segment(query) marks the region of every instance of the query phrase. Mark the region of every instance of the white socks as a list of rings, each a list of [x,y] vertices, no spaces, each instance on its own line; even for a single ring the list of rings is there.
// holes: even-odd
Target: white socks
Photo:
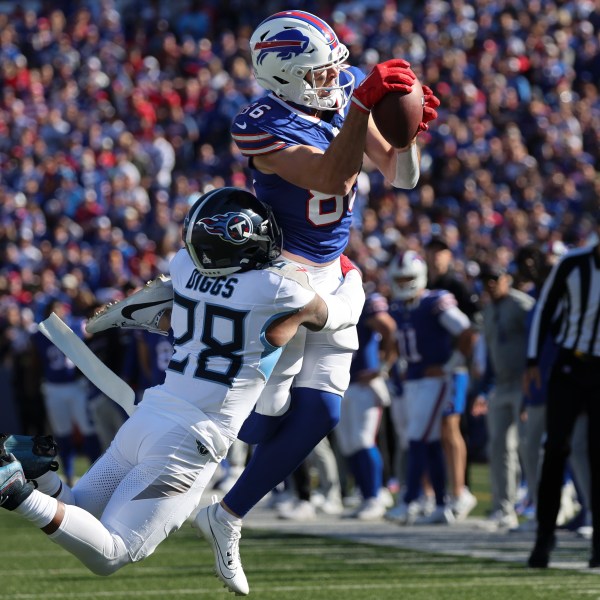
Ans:
[[[75,504],[75,502],[72,490],[63,482],[56,472],[50,471],[34,480],[38,490],[43,493],[53,497],[66,504]]]
[[[21,515],[30,521],[39,528],[44,527],[50,523],[56,513],[58,504],[57,500],[35,489],[21,504],[14,509],[14,512]]]
[[[219,502],[216,510],[215,515],[219,522],[225,525],[240,529],[242,526],[242,519],[235,516],[230,513],[223,508]]]
[[[61,489],[62,481],[56,472],[52,471],[48,471],[48,472],[35,479],[36,484],[39,491],[50,496],[56,497]]]

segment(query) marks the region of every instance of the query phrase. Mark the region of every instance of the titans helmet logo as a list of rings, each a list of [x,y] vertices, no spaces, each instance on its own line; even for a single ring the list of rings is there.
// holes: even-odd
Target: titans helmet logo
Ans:
[[[257,59],[258,64],[262,64],[266,56],[270,53],[275,53],[277,58],[283,60],[287,60],[304,52],[308,46],[309,42],[309,38],[305,36],[297,29],[290,29],[278,33],[273,36],[255,44],[254,50],[259,52]]]
[[[234,244],[241,244],[247,241],[248,237],[253,231],[253,224],[249,217],[241,213],[233,212],[229,212],[225,214],[217,215],[213,217],[200,219],[197,223],[203,225],[207,233],[218,236],[225,241]]]

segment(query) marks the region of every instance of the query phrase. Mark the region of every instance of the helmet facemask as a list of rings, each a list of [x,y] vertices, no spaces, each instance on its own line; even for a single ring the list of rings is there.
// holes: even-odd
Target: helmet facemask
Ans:
[[[416,299],[427,286],[427,267],[425,261],[415,252],[410,250],[396,256],[390,265],[389,272],[392,294],[394,299],[409,302]]]
[[[309,68],[304,78],[306,88],[303,97],[303,105],[320,110],[338,110],[346,106],[351,92],[354,86],[355,78],[350,72],[347,72],[348,82],[344,84],[340,83],[339,73],[332,85],[326,86],[319,86],[317,80],[323,72],[335,67],[339,72],[348,70],[348,65],[342,64],[340,65],[330,65],[319,68]],[[350,90],[347,95],[344,90]]]

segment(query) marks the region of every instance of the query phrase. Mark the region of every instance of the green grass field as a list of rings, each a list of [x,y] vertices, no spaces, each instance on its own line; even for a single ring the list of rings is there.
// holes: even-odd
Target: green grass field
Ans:
[[[591,573],[563,570],[531,571],[518,564],[440,555],[297,535],[282,535],[246,529],[242,542],[242,557],[251,588],[251,597],[260,600],[396,600],[403,597],[412,600],[565,600],[600,598],[600,577]],[[41,532],[15,515],[0,510],[0,546],[1,597],[13,600],[54,600],[108,598],[112,600],[140,599],[233,598],[212,574],[212,554],[207,544],[196,537],[188,524],[160,546],[153,556],[138,564],[126,567],[111,577],[103,578],[91,574],[72,556],[54,544]],[[483,516],[489,504],[486,466],[478,465],[471,472],[471,485],[480,501],[476,511]]]
[[[401,598],[424,599],[497,600],[564,600],[600,598],[600,578],[591,574],[551,569],[543,572],[526,570],[522,565],[444,556],[301,536],[282,536],[247,530],[243,539],[243,557],[251,588],[251,597],[263,600],[397,600]],[[187,525],[160,546],[154,555],[137,565],[130,565],[111,577],[101,578],[90,574],[77,560],[45,538],[43,534],[14,515],[3,512],[0,516],[2,597],[14,600],[36,599],[53,600],[107,598],[112,600],[143,599],[221,598],[232,597],[212,574],[212,555],[205,543],[199,540]]]

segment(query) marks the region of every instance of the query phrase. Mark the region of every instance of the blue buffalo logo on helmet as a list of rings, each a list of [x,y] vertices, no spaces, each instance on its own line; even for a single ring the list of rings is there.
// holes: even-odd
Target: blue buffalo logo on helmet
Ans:
[[[218,236],[225,241],[234,244],[243,244],[253,232],[253,224],[249,217],[241,213],[235,212],[229,212],[227,213],[201,219],[197,223],[203,225],[207,233]]]
[[[297,29],[290,29],[278,33],[272,37],[255,44],[255,51],[259,51],[257,59],[258,64],[262,64],[266,56],[270,53],[276,53],[276,57],[282,60],[287,60],[304,52],[308,46],[310,40]]]

